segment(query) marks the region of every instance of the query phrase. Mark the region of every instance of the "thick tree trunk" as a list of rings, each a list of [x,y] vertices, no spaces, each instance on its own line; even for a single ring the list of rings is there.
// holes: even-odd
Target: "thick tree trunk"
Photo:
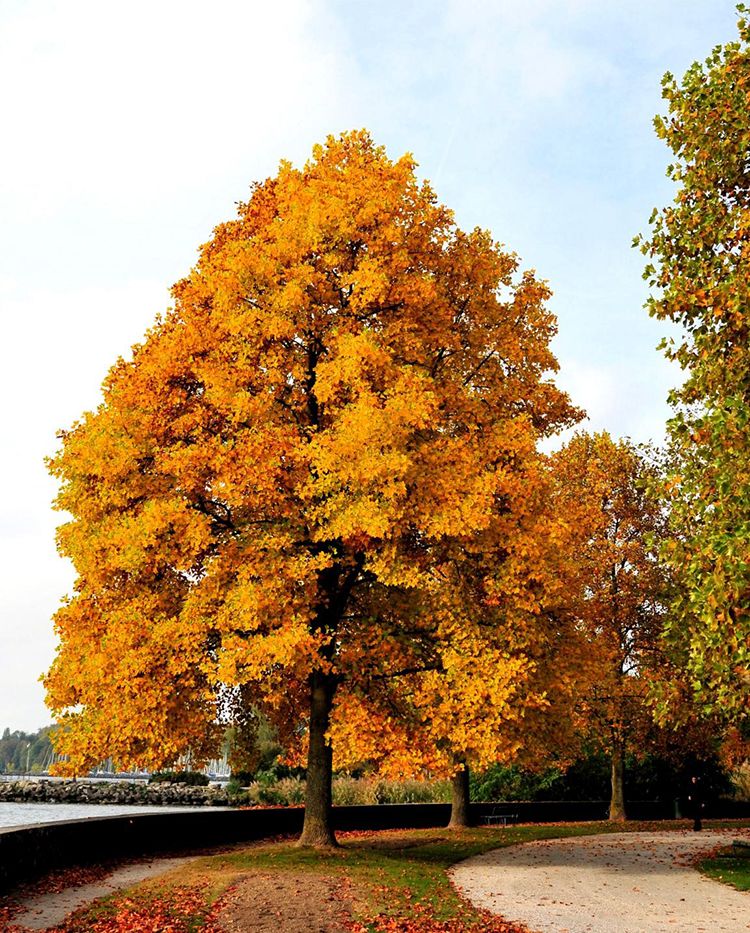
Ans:
[[[452,777],[452,801],[450,821],[447,828],[456,829],[466,828],[471,825],[470,816],[470,802],[469,771],[468,766],[464,763],[461,769]]]
[[[331,677],[319,671],[314,671],[310,678],[310,712],[309,745],[306,784],[305,810],[303,830],[297,845],[305,847],[331,847],[337,845],[332,826],[332,748],[326,739],[335,690],[335,683]]]
[[[610,821],[623,821],[627,819],[625,807],[624,794],[624,745],[620,740],[613,741],[611,765],[611,798],[609,816]]]

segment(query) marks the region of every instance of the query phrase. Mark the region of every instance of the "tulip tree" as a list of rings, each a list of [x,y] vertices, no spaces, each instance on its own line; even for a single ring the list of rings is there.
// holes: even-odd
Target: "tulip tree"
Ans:
[[[256,185],[235,218],[217,227],[190,274],[173,288],[174,306],[105,380],[101,405],[66,432],[50,468],[62,483],[57,506],[72,517],[59,529],[59,546],[78,571],[75,592],[55,616],[61,646],[46,680],[49,703],[64,725],[57,745],[75,772],[110,754],[124,765],[160,766],[189,749],[196,760],[211,753],[224,712],[239,690],[306,750],[307,788],[303,844],[331,845],[332,716],[355,700],[366,705],[372,685],[408,671],[436,669],[449,639],[462,644],[466,619],[447,609],[431,615],[446,593],[444,568],[452,561],[478,559],[489,542],[499,554],[524,499],[521,449],[575,420],[577,413],[548,377],[557,366],[548,346],[556,324],[545,304],[549,289],[482,230],[463,233],[427,183],[418,182],[410,155],[392,162],[365,132],[352,132],[318,146],[302,170],[283,162],[276,176]],[[351,730],[340,739],[356,748],[360,736]]]
[[[675,464],[669,485],[676,536],[665,556],[682,580],[682,596],[675,604],[669,631],[676,651],[684,661],[700,702],[708,713],[739,719],[746,715],[750,689],[750,491],[750,179],[748,164],[750,145],[750,28],[746,9],[740,5],[739,40],[715,48],[704,63],[693,63],[680,82],[667,73],[662,86],[669,113],[655,121],[658,134],[667,143],[675,158],[668,171],[677,188],[673,204],[653,213],[651,238],[641,244],[650,261],[644,274],[654,289],[649,309],[655,317],[681,325],[680,336],[664,343],[667,356],[681,365],[687,378],[671,395],[675,411],[668,428]]]
[[[612,793],[609,819],[625,820],[624,765],[626,746],[634,744],[636,736],[647,731],[653,720],[647,701],[651,680],[665,669],[661,640],[668,595],[668,577],[658,558],[658,547],[666,538],[666,515],[654,490],[661,468],[650,453],[624,440],[615,441],[606,433],[591,435],[580,433],[552,457],[559,511],[575,522],[578,589],[576,613],[581,631],[588,644],[587,678],[582,679],[578,708],[583,728],[610,755]]]

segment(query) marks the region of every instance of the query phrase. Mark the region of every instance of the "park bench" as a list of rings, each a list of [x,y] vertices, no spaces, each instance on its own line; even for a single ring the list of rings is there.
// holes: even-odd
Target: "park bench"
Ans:
[[[519,812],[510,811],[507,807],[493,807],[489,813],[482,815],[482,822],[487,825],[501,825],[505,826],[511,823],[517,823],[519,818]]]

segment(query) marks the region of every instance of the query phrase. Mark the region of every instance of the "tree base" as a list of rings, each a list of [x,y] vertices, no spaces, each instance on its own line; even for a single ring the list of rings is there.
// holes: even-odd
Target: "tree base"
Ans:
[[[451,820],[445,829],[452,831],[459,831],[470,828],[471,824],[467,821],[455,821]]]
[[[299,848],[332,849],[340,847],[332,831],[330,831],[323,827],[316,827],[312,828],[305,828],[297,841],[294,845]]]
[[[296,848],[304,848],[320,850],[333,850],[341,847],[335,838],[329,839],[325,841],[319,840],[311,840],[300,837],[294,844]]]

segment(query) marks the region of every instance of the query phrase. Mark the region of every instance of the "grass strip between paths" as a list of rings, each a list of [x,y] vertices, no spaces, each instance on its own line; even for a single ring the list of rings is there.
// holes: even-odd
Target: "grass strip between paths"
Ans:
[[[741,891],[750,891],[750,844],[745,843],[721,847],[714,852],[707,858],[700,861],[697,866],[701,872],[712,879],[729,885]]]

